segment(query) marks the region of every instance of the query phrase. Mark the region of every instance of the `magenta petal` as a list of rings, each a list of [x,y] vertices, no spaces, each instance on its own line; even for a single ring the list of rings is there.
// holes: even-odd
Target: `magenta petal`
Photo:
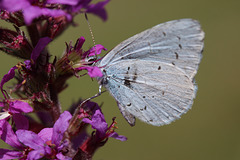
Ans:
[[[34,19],[39,17],[43,14],[41,14],[41,9],[38,7],[33,6],[29,6],[28,8],[23,10],[24,20],[27,25],[30,25],[33,20]]]
[[[91,57],[89,56],[94,56],[100,54],[102,50],[106,50],[105,51],[108,49],[104,48],[105,47],[99,44],[98,44],[96,45],[89,50],[89,52],[88,56]]]
[[[89,67],[84,67],[74,68],[79,71],[83,70],[87,70],[88,71],[88,75],[92,78],[97,77],[102,77],[103,75],[101,70],[96,66],[87,66]]]
[[[78,42],[76,46],[76,51],[79,51],[82,47],[85,41],[85,38],[84,37],[80,37],[78,40]],[[85,58],[85,57],[84,56],[84,58]]]
[[[25,60],[24,62],[27,69],[31,70],[31,61],[29,60]]]
[[[46,4],[47,3],[52,4],[63,4],[72,5],[76,5],[77,4],[79,0],[47,0]]]
[[[0,3],[0,8],[6,10],[10,12],[18,11],[30,6],[30,2],[27,0],[1,0]]]
[[[16,101],[10,102],[10,104],[9,111],[13,113],[20,113],[25,112],[23,113],[28,113],[33,111],[33,108],[26,102],[21,101],[17,100]]]
[[[35,63],[37,59],[43,50],[46,46],[47,44],[51,42],[51,39],[48,37],[43,37],[45,38],[41,38],[38,42],[34,49],[33,50],[31,56],[31,58]]]
[[[107,13],[105,9],[104,10],[104,6],[111,0],[106,0],[104,1],[96,3],[98,4],[93,4],[88,7],[87,10],[88,13],[92,13],[98,16],[104,20],[104,21],[107,20]]]
[[[100,110],[96,110],[93,116],[92,117],[92,124],[91,122],[92,128],[93,128],[101,132],[101,133],[105,133],[108,127],[108,125],[105,120],[104,116]]]
[[[56,17],[61,16],[65,16],[69,19],[67,20],[71,20],[71,16],[62,10],[51,9],[45,8],[41,8],[34,6],[30,6],[26,8],[23,11],[25,23],[29,25],[33,20],[34,19],[39,17],[43,15],[46,16]]]
[[[17,136],[20,141],[25,145],[35,150],[29,152],[28,157],[28,159],[38,159],[42,157],[47,154],[51,153],[51,148],[44,143],[43,139],[42,139],[35,133],[31,131],[23,130],[17,130],[16,133]]]
[[[82,121],[86,123],[90,123],[88,124],[92,125],[92,128],[97,130],[97,133],[96,133],[99,138],[103,138],[105,135],[108,128],[108,125],[105,120],[104,116],[100,110],[99,108],[98,110],[96,110],[92,117],[92,118],[90,121],[88,118],[84,118]]]
[[[17,136],[20,141],[25,145],[31,147],[29,148],[38,149],[42,149],[44,146],[44,141],[35,133],[31,131],[25,130],[17,130],[16,133]]]
[[[16,151],[5,149],[0,149],[0,160],[6,160],[17,159],[23,156],[22,152]]]
[[[41,130],[38,134],[39,137],[45,142],[50,141],[52,137],[53,133],[53,128],[45,128]]]
[[[94,67],[86,67],[86,68],[88,71],[89,76],[93,78],[94,77],[102,77],[103,76],[102,71],[96,66],[92,66]]]
[[[75,13],[76,12],[81,12],[79,11],[83,8],[87,8],[88,4],[92,1],[90,0],[79,0],[78,4],[74,6],[69,7],[71,8],[71,10],[70,8],[71,12]]]
[[[92,125],[92,120],[91,120],[87,118],[83,118],[82,121],[82,122],[87,123],[91,125]]]
[[[0,134],[1,134],[0,136],[3,141],[8,144],[14,148],[21,149],[23,148],[21,143],[19,142],[17,137],[13,131],[11,125],[5,120],[0,120]]]
[[[37,160],[43,157],[46,153],[44,149],[42,148],[43,149],[34,150],[28,153],[27,160]]]
[[[61,152],[56,155],[56,156],[58,159],[59,160],[72,160],[72,158],[65,156],[61,153]]]
[[[10,80],[14,78],[15,74],[15,70],[18,68],[15,66],[11,68],[8,73],[4,75],[0,84],[1,91],[3,92],[3,85]]]
[[[63,137],[64,132],[66,131],[69,125],[69,121],[72,117],[72,116],[68,111],[64,111],[60,116],[58,120],[55,123],[53,127],[52,143],[56,145],[56,146],[60,146],[59,145]]]
[[[126,141],[127,139],[127,137],[120,135],[119,135],[115,132],[112,133],[108,136],[111,137],[121,141]]]
[[[12,117],[17,129],[25,129],[25,130],[29,129],[29,121],[28,120],[24,115],[20,114],[13,114]]]
[[[88,57],[93,56],[95,56],[101,53],[102,50],[106,50],[105,51],[108,49],[104,48],[105,47],[99,44],[98,44],[96,45],[89,50],[84,53],[82,57],[82,58],[86,58],[88,55]]]

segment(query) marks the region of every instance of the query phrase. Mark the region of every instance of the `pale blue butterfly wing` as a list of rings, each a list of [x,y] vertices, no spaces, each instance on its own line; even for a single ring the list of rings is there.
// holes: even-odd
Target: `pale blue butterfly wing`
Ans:
[[[119,108],[123,115],[130,124],[134,126],[135,120],[134,116],[147,123],[158,126],[168,124],[176,119],[180,118],[182,114],[187,112],[191,108],[196,92],[197,88],[194,82],[194,77],[197,71],[201,58],[201,53],[203,49],[203,42],[204,34],[198,22],[191,19],[181,19],[163,23],[136,35],[122,42],[108,53],[98,64],[104,75],[99,81],[106,87],[118,103]]]

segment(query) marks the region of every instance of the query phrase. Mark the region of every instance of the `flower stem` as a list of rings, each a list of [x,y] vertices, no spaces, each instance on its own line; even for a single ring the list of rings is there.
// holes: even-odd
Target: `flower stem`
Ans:
[[[36,24],[32,24],[28,26],[27,27],[27,28],[30,38],[32,42],[33,47],[35,47],[41,37],[40,37],[38,29]]]
[[[92,160],[92,155],[87,154],[80,149],[79,149],[77,153],[73,158],[73,160]]]
[[[54,122],[58,119],[61,113],[61,106],[58,99],[58,95],[56,90],[56,86],[55,88],[54,84],[49,84],[50,96],[51,99],[53,103],[52,110],[51,112]]]

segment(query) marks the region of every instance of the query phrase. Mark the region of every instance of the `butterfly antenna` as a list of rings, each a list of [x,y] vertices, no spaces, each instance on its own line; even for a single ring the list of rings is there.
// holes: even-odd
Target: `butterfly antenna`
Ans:
[[[97,59],[96,49],[96,45],[95,38],[94,38],[92,29],[89,21],[87,15],[87,13],[85,13],[85,18],[87,22],[90,32],[92,40],[94,45],[95,51],[95,59]]]

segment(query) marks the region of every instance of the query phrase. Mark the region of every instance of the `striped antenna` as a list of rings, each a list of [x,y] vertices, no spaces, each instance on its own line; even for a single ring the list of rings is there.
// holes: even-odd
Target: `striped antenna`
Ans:
[[[97,59],[96,50],[96,45],[95,38],[94,38],[91,26],[87,16],[87,13],[85,13],[85,18],[86,20],[90,31],[91,37],[92,38],[95,49],[95,55]]]

